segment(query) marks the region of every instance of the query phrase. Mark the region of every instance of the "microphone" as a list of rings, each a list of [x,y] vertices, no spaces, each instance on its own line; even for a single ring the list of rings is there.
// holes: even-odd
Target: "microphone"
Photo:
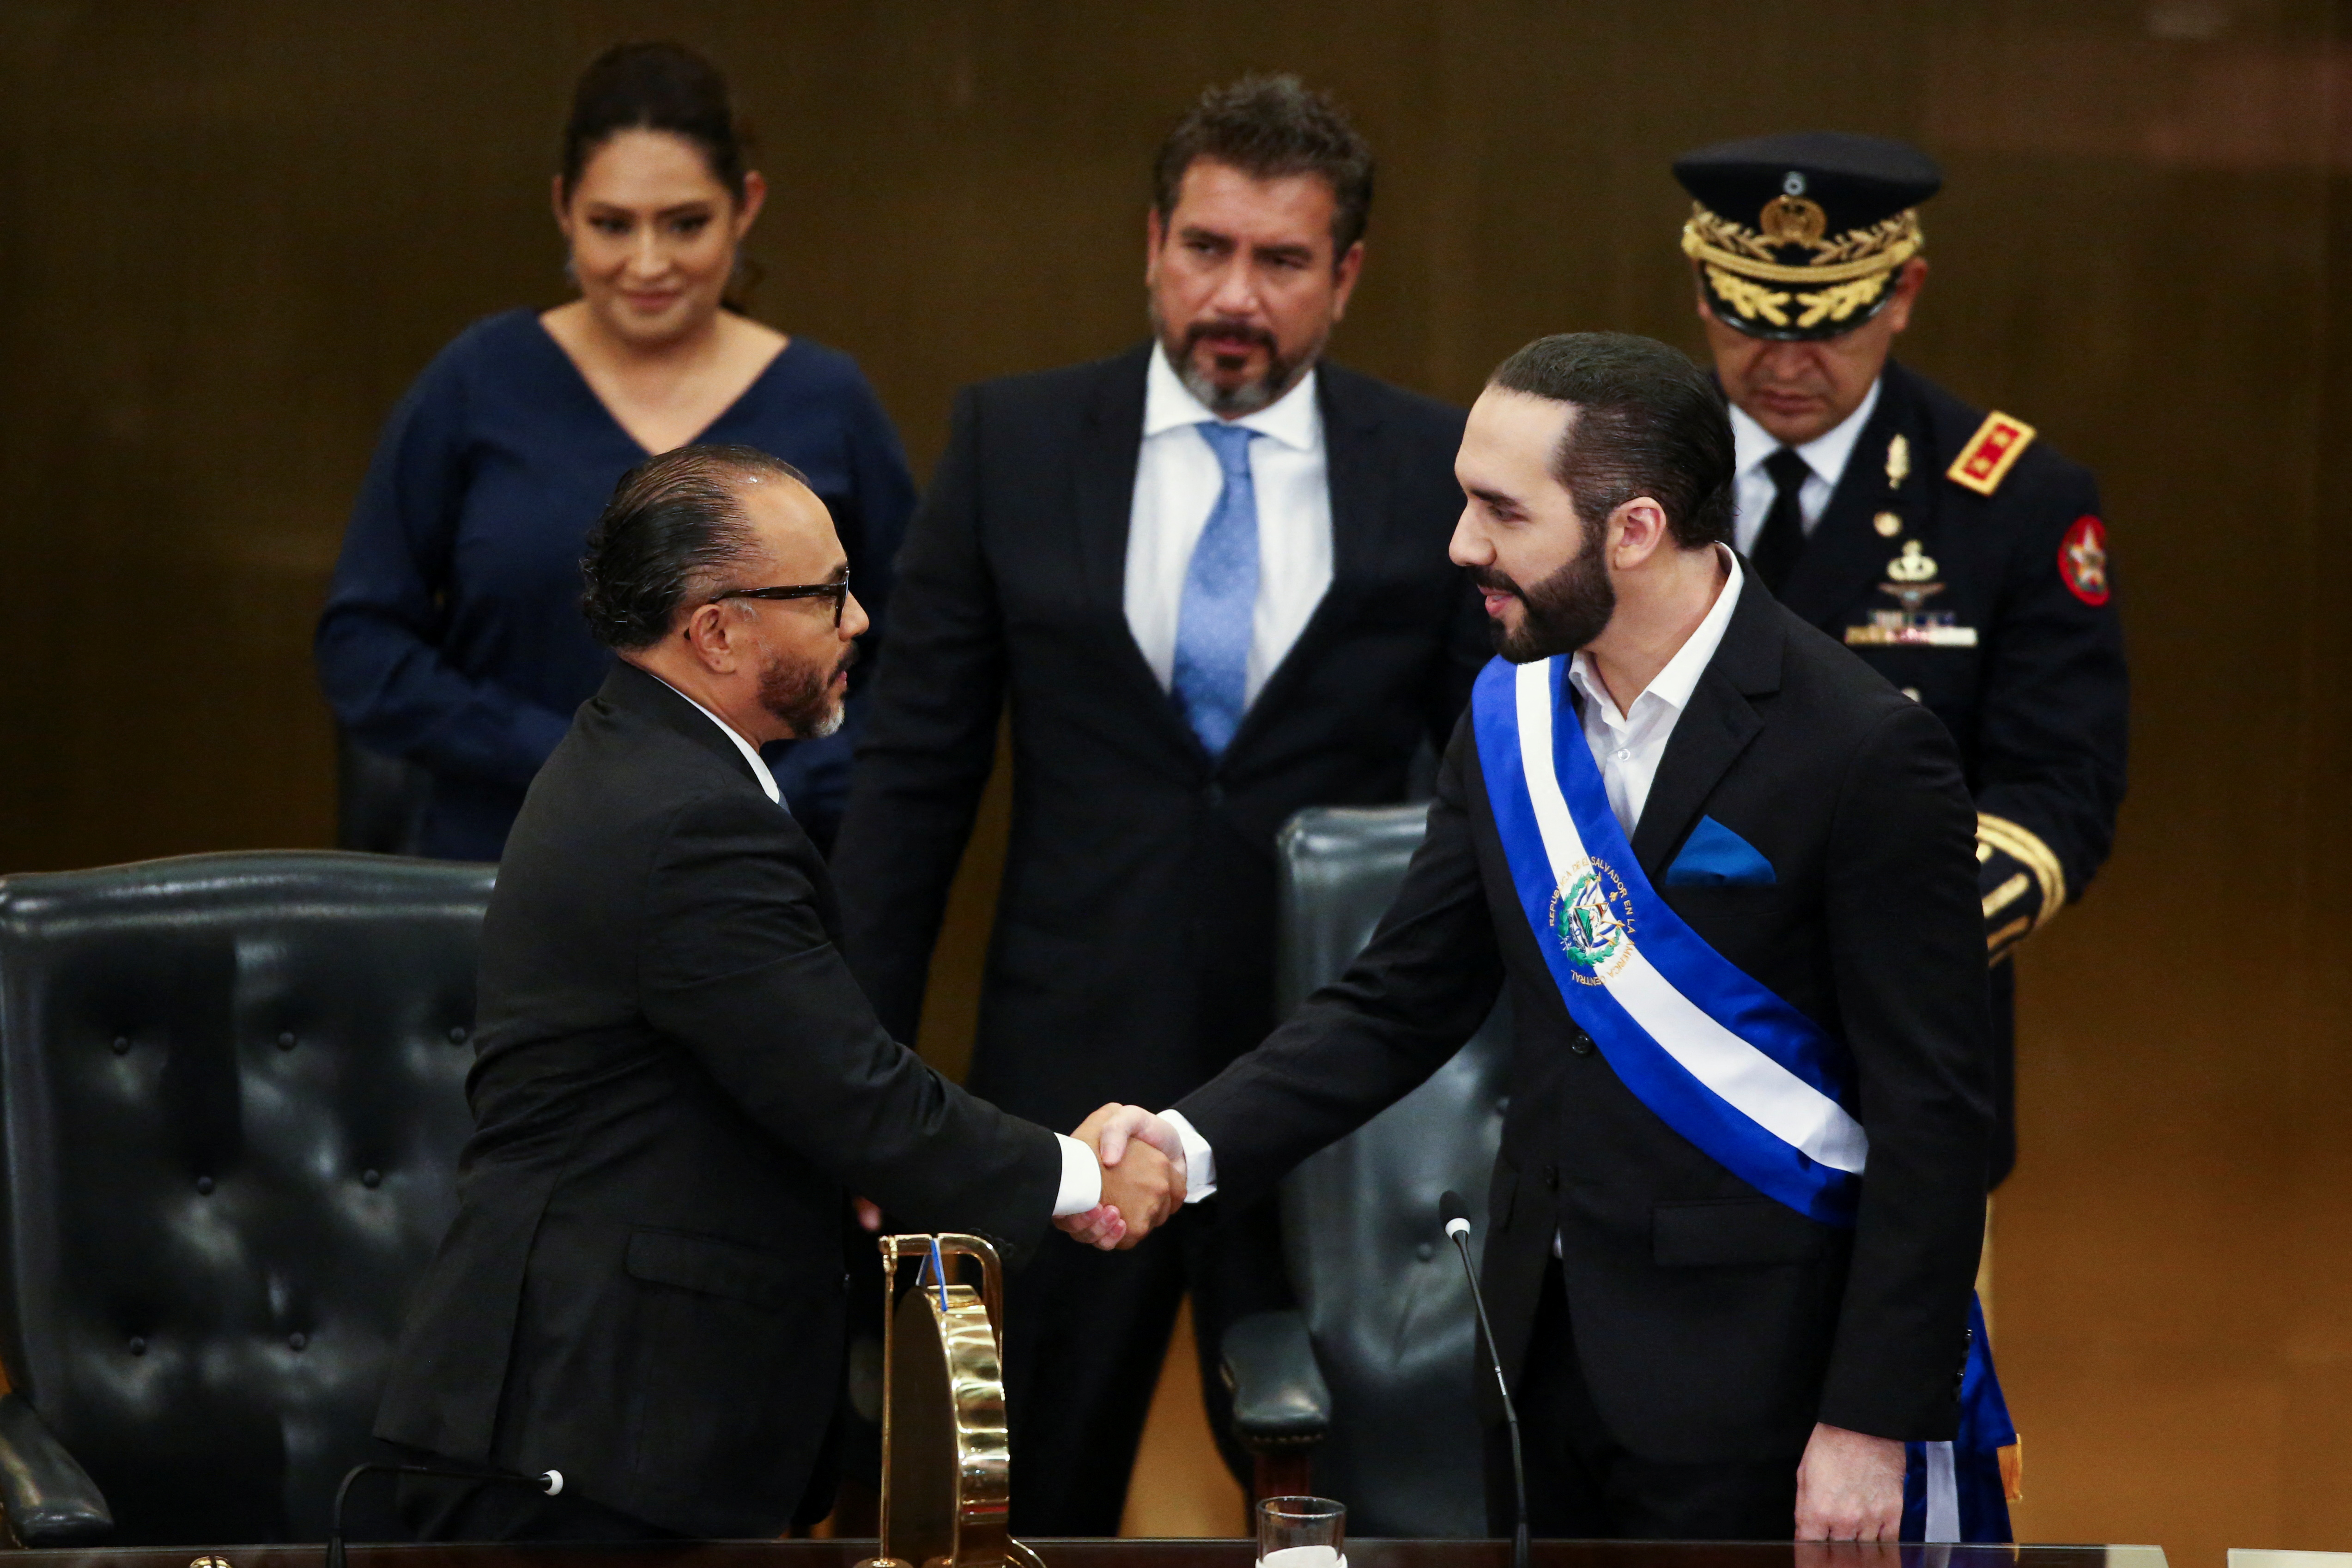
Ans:
[[[561,1471],[551,1469],[533,1477],[480,1469],[409,1463],[367,1462],[353,1466],[344,1475],[337,1490],[331,1514],[331,1531],[322,1568],[346,1568],[343,1519],[346,1499],[354,1482],[364,1474],[418,1475],[475,1480],[530,1488],[551,1497],[560,1495],[565,1483]]]
[[[1519,1427],[1469,1250],[1472,1226],[1466,1203],[1460,1194],[1450,1189],[1442,1194],[1439,1209],[1445,1234],[1454,1241],[1459,1252],[1472,1295],[1481,1335],[1487,1349],[1507,1424],[1511,1451],[1517,1516],[1513,1557],[1513,1568],[1528,1568],[1529,1553],[1528,1513]],[[327,1568],[341,1568],[341,1564],[330,1563]]]

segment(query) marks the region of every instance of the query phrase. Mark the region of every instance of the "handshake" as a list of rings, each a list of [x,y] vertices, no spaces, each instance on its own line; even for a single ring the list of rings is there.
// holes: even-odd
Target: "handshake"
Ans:
[[[1056,1226],[1076,1239],[1105,1250],[1130,1249],[1170,1218],[1183,1204],[1187,1189],[1186,1155],[1181,1137],[1165,1120],[1139,1107],[1110,1103],[1089,1116],[1071,1135],[1094,1151],[1101,1166],[1102,1196],[1094,1209],[1055,1219]]]

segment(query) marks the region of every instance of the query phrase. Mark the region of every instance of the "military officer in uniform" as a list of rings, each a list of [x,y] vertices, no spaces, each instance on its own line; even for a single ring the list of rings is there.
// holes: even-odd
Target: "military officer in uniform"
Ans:
[[[1784,605],[1846,644],[1944,722],[1959,745],[1979,814],[1978,850],[1993,1003],[1998,1120],[1990,1179],[1996,1186],[2014,1165],[2014,949],[2083,891],[2108,853],[2126,768],[2126,673],[2095,479],[2011,414],[1978,409],[1889,358],[1893,339],[1908,326],[1927,272],[1917,206],[1939,190],[1942,172],[1922,152],[1895,141],[1811,131],[1719,143],[1682,157],[1673,171],[1695,201],[1682,240],[1737,439],[1738,544]]]

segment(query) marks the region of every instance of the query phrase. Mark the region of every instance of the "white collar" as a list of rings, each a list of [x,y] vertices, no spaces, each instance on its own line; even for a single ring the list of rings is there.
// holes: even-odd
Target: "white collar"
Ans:
[[[1860,404],[1847,418],[1814,440],[1794,449],[1816,476],[1834,488],[1840,482],[1853,448],[1874,412],[1883,386],[1883,374],[1874,382]],[[1735,436],[1736,473],[1745,476],[1780,448],[1781,443],[1737,403],[1729,403],[1729,414]]]
[[[779,787],[757,748],[730,725],[687,694],[664,680],[663,684],[709,718],[728,737],[751,768],[755,779],[771,800],[780,805],[783,804]]]
[[[1164,346],[1155,342],[1148,371],[1143,434],[1146,440],[1174,428],[1210,423],[1237,423],[1303,453],[1321,450],[1322,431],[1316,394],[1318,371],[1314,366],[1286,392],[1269,406],[1231,421],[1222,421],[1188,389],[1168,359]]]
[[[1744,575],[1736,551],[1717,546],[1727,566],[1727,577],[1706,617],[1634,701],[1634,705],[1653,696],[1679,714],[1688,704],[1696,685],[1718,648],[1738,600]],[[1616,711],[1613,702],[1586,652],[1578,652],[1571,664],[1569,676],[1586,701],[1602,703],[1604,714]]]

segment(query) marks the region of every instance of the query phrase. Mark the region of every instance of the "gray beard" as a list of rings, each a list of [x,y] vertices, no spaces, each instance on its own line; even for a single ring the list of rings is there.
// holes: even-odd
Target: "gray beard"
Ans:
[[[845,720],[845,704],[831,700],[828,689],[833,677],[844,665],[794,667],[778,660],[763,669],[760,693],[762,706],[773,716],[790,726],[796,739],[819,738],[836,733]]]
[[[1277,349],[1269,344],[1267,373],[1232,390],[1218,387],[1207,373],[1199,369],[1192,352],[1192,331],[1173,332],[1163,323],[1155,300],[1150,307],[1150,318],[1154,333],[1184,387],[1205,407],[1222,418],[1240,417],[1267,408],[1295,388],[1317,361],[1327,340],[1318,340],[1295,361],[1284,359]]]
[[[1240,417],[1268,407],[1293,388],[1303,375],[1306,366],[1292,368],[1277,359],[1273,361],[1268,375],[1231,389],[1220,388],[1194,361],[1188,351],[1181,360],[1173,358],[1180,379],[1190,392],[1213,413],[1223,418]],[[1283,378],[1278,385],[1275,384],[1276,374]]]

